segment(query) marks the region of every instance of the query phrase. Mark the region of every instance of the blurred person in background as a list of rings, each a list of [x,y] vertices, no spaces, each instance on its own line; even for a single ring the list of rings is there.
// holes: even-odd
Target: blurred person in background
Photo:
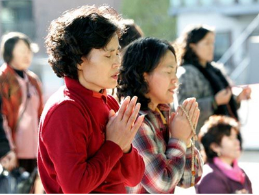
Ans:
[[[230,117],[224,116],[219,116],[213,115],[209,119],[201,129],[199,135],[199,139],[204,147],[207,159],[207,164],[204,165],[204,170],[202,178],[199,183],[195,186],[197,194],[231,194],[236,193],[238,194],[243,193],[248,194],[246,193],[252,194],[252,189],[250,180],[244,171],[239,167],[238,163],[238,159],[240,156],[241,150],[239,141],[237,137],[239,130],[239,126],[238,122],[234,119]]]
[[[170,104],[173,100],[173,94],[177,87],[178,80],[176,76],[177,66],[175,50],[167,41],[162,41],[155,38],[142,38],[133,42],[127,47],[123,56],[118,85],[118,95],[119,99],[129,96],[131,97],[138,96],[138,101],[141,105],[139,115],[144,115],[145,118],[134,139],[133,144],[142,156],[145,163],[145,172],[141,182],[136,187],[127,189],[128,193],[174,193],[175,187],[178,186],[186,188],[190,187],[199,181],[202,174],[202,167],[203,163],[200,155],[198,151],[192,144],[191,139],[194,134],[192,130],[192,126],[197,124],[199,113],[198,105],[195,99],[191,98],[185,101],[182,106],[189,115],[190,122],[180,108],[174,113],[170,114]]]
[[[15,153],[17,160],[17,166],[24,168],[27,172],[31,173],[37,168],[38,125],[40,116],[43,109],[43,105],[41,83],[38,78],[37,75],[30,71],[28,69],[31,64],[33,54],[30,40],[25,34],[18,32],[10,32],[2,37],[1,47],[1,51],[4,63],[0,68],[0,94],[2,98],[2,106],[3,124],[11,149]]]
[[[125,31],[122,35],[119,40],[119,44],[120,44],[122,50],[128,45],[135,40],[136,40],[144,36],[144,34],[140,27],[135,23],[133,19],[123,19],[123,23],[125,26]]]
[[[131,143],[143,120],[143,116],[137,117],[140,105],[136,103],[137,98],[126,97],[120,108],[116,100],[106,92],[106,88],[114,88],[117,84],[119,69],[121,65],[119,39],[124,27],[120,22],[121,18],[114,9],[108,6],[98,7],[94,6],[84,6],[65,12],[58,18],[52,21],[46,39],[46,45],[49,56],[49,62],[57,76],[64,78],[65,85],[52,95],[47,102],[40,120],[39,133],[38,166],[44,187],[47,193],[126,193],[126,186],[135,186],[140,182],[145,168],[143,160]]]
[[[215,32],[211,27],[204,25],[198,25],[196,26],[188,26],[187,29],[180,38],[176,42],[181,49],[180,64],[177,75],[178,75],[180,88],[179,92],[177,96],[179,103],[183,102],[187,97],[195,97],[199,105],[200,112],[200,116],[197,128],[198,132],[206,120],[212,115],[225,115],[233,117],[238,121],[239,119],[237,111],[240,106],[241,101],[244,100],[250,99],[251,89],[249,86],[245,87],[238,96],[232,95],[231,85],[224,71],[223,66],[213,62],[214,52]],[[239,132],[239,139],[242,140]]]

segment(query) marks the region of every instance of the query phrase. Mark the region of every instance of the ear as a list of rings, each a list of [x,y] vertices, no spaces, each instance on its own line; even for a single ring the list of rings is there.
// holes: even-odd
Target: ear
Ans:
[[[215,143],[211,143],[210,148],[212,150],[216,153],[218,153],[216,154],[220,153],[220,146],[219,145]]]
[[[80,64],[77,64],[77,68],[78,70],[82,70],[83,66],[81,65],[88,62],[88,61],[87,57],[84,56],[80,58],[82,59],[80,60],[84,61]]]
[[[144,72],[143,75],[145,82],[149,82],[148,81],[149,76],[148,73]]]
[[[196,51],[196,44],[192,43],[190,43],[190,48],[194,51]]]

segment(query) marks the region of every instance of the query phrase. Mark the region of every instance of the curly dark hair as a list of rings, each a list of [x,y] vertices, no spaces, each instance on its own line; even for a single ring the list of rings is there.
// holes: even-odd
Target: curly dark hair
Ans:
[[[136,40],[127,46],[124,53],[122,60],[122,64],[119,77],[117,91],[117,96],[120,101],[122,97],[131,96],[129,97],[138,96],[138,102],[141,103],[141,110],[147,110],[150,99],[144,96],[149,92],[148,84],[144,78],[144,73],[150,74],[158,65],[160,61],[164,56],[168,50],[172,52],[175,57],[175,51],[172,45],[168,41],[158,40],[160,39],[145,37],[147,38],[141,38]]]
[[[181,38],[182,39],[180,44],[182,48],[181,55],[181,60],[180,65],[187,64],[195,64],[195,65],[199,64],[199,58],[190,46],[191,43],[195,44],[202,40],[208,33],[213,32],[214,32],[212,28],[207,27],[203,25],[199,25],[197,26],[191,27],[185,32]]]
[[[48,34],[45,41],[49,58],[48,62],[49,62],[57,76],[62,77],[66,76],[74,79],[78,79],[78,72],[77,65],[83,62],[81,58],[88,55],[93,48],[97,49],[104,48],[109,42],[116,32],[119,38],[124,30],[124,28],[121,22],[121,18],[114,9],[108,6],[102,6],[98,7],[94,6],[84,6],[64,12],[60,17],[52,21],[50,25]]]
[[[230,136],[231,132],[231,128],[234,128],[237,132],[239,136],[239,134],[240,124],[233,118],[227,116],[213,115],[206,121],[203,127],[202,127],[198,137],[204,147],[208,162],[212,162],[213,158],[218,156],[210,147],[212,143],[214,143],[220,146],[223,136]]]

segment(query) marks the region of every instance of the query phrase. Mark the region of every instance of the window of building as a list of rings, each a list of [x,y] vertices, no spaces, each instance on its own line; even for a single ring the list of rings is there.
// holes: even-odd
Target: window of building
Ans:
[[[20,1],[14,0],[0,0],[1,5],[0,20],[1,30],[1,34],[4,34],[8,32],[14,31],[18,31],[24,33],[30,37],[32,39],[36,38],[35,37],[35,25],[33,16],[32,1],[33,0],[18,0]]]
[[[231,45],[231,32],[227,31],[229,32],[216,32],[215,46],[214,53],[214,61],[218,61],[223,55]],[[231,64],[231,58],[228,62],[228,64]]]

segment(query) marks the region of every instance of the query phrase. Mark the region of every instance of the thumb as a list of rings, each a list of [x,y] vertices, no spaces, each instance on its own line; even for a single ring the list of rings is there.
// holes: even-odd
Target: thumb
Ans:
[[[175,112],[172,112],[170,118],[169,122],[171,123],[173,120],[176,114]]]
[[[109,119],[113,117],[115,114],[114,110],[112,108],[109,112]]]

